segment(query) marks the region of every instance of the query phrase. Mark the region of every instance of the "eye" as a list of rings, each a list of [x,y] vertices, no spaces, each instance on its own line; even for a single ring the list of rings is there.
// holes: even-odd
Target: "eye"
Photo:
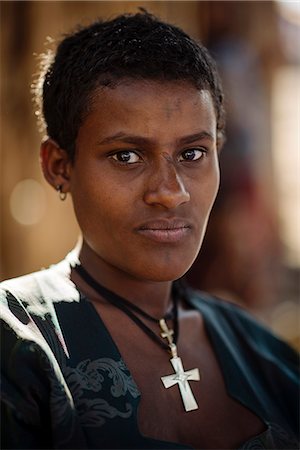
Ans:
[[[133,164],[139,162],[141,158],[139,156],[136,152],[127,150],[125,151],[120,151],[116,153],[111,156],[113,160],[117,161],[118,163],[125,164]]]
[[[188,149],[182,152],[179,158],[179,161],[195,161],[201,159],[205,154],[206,153],[205,149],[201,149],[191,148],[192,149]]]

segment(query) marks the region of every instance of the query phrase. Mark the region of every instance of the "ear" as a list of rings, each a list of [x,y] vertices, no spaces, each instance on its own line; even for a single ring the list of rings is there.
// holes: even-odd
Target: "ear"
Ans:
[[[69,156],[65,150],[59,147],[59,145],[52,139],[49,138],[43,142],[42,142],[40,150],[40,160],[43,173],[45,178],[50,185],[52,185],[56,190],[58,186],[61,186],[61,191],[65,193],[70,191],[70,182],[71,168],[72,164]]]

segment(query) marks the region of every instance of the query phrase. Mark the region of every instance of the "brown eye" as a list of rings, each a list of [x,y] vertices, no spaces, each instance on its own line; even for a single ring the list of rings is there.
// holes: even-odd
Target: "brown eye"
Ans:
[[[180,156],[179,159],[179,161],[195,161],[200,159],[204,156],[205,152],[205,150],[192,148],[192,149],[185,150]]]
[[[133,164],[139,161],[141,159],[140,158],[135,152],[131,151],[121,151],[112,155],[112,159],[120,163],[127,164]]]

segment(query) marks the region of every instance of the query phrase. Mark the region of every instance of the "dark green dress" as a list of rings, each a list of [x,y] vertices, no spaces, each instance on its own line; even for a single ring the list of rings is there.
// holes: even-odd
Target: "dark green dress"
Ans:
[[[74,257],[71,253],[63,262],[46,270],[4,282],[0,291],[2,327],[2,448],[42,449],[47,448],[74,449],[186,449],[190,447],[177,443],[155,440],[143,436],[138,429],[137,411],[141,395],[113,340],[93,306],[76,288],[69,278],[70,267],[74,262]],[[227,302],[191,291],[188,300],[193,307],[201,312],[210,339],[217,356],[225,381],[228,394],[255,413],[266,424],[266,432],[240,445],[239,449],[298,449],[298,361],[295,352],[261,325],[242,309]]]

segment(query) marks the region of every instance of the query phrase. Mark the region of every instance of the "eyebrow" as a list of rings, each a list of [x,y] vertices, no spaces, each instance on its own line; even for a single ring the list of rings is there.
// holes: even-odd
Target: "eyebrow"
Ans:
[[[102,140],[97,142],[98,145],[102,145],[109,144],[115,142],[120,142],[138,145],[147,145],[156,143],[153,139],[135,135],[129,135],[122,132],[117,133],[107,137]],[[215,142],[215,138],[212,133],[206,131],[202,131],[191,135],[184,136],[178,139],[177,138],[178,143],[185,144],[189,144],[197,141],[206,139],[212,141],[210,142]]]
[[[209,140],[213,142],[215,141],[215,138],[212,133],[205,131],[201,131],[201,132],[186,136],[179,139],[179,142],[182,143],[187,144],[195,142],[199,140],[203,140],[205,139]]]

